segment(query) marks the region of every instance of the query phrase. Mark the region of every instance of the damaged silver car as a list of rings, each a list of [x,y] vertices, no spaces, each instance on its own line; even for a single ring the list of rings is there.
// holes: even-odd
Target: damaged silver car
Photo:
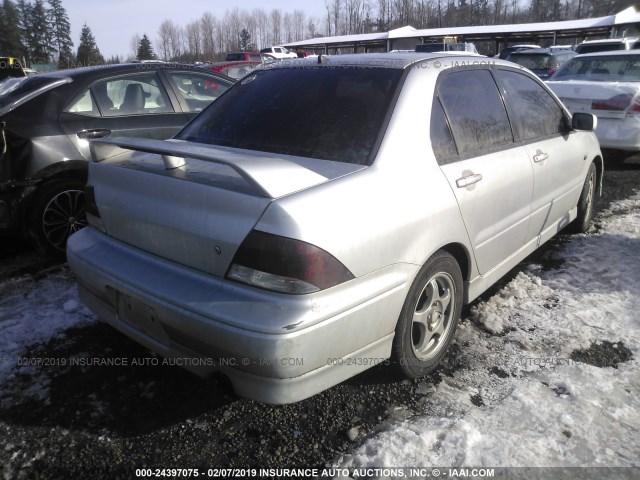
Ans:
[[[245,77],[190,123],[172,141],[125,138],[93,141],[86,196],[89,225],[68,241],[68,260],[76,275],[82,300],[104,320],[145,346],[203,375],[218,369],[228,377],[239,395],[274,404],[300,401],[388,359],[409,379],[423,376],[440,364],[453,337],[463,304],[473,300],[529,254],[567,226],[579,233],[588,229],[603,173],[601,153],[595,135],[596,117],[581,112],[572,117],[557,98],[533,75],[505,61],[479,62],[477,57],[441,54],[402,53],[334,56],[276,64]]]

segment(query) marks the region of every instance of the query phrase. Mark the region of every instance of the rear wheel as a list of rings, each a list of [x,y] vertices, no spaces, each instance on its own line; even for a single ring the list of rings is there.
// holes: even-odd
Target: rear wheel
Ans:
[[[595,164],[592,163],[588,171],[577,207],[577,216],[570,226],[570,230],[575,233],[584,233],[589,229],[592,219],[595,200],[597,187],[597,176]]]
[[[440,362],[453,338],[461,312],[463,284],[462,276],[459,266],[454,257],[444,251],[437,251],[422,268],[416,278],[405,301],[396,329],[393,347],[393,356],[401,371],[409,378],[419,378],[433,370]]]
[[[69,236],[87,225],[83,183],[79,181],[70,179],[53,181],[42,186],[33,202],[31,210],[29,229],[36,248],[41,252],[51,256],[64,257],[66,250],[66,243]]]

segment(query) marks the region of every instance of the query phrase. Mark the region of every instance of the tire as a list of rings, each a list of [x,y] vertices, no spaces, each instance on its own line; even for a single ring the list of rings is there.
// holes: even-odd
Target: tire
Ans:
[[[87,225],[84,194],[84,183],[77,180],[68,179],[54,181],[44,184],[36,195],[30,209],[29,226],[29,234],[37,250],[45,255],[58,258],[65,258],[66,252],[66,243],[69,236]]]
[[[393,359],[406,377],[413,379],[422,377],[430,372],[441,362],[453,338],[461,312],[463,296],[463,281],[460,267],[452,255],[442,250],[435,253],[420,270],[409,291],[399,318],[393,342]]]
[[[582,190],[577,206],[577,217],[570,225],[570,231],[574,233],[584,233],[589,229],[592,219],[595,200],[597,187],[597,176],[595,164],[593,162],[589,168]]]

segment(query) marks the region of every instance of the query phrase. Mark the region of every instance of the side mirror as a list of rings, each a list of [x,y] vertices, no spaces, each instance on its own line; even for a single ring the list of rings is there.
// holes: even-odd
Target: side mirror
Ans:
[[[581,112],[577,112],[572,115],[571,125],[573,130],[591,131],[595,131],[597,127],[597,118],[595,115]]]

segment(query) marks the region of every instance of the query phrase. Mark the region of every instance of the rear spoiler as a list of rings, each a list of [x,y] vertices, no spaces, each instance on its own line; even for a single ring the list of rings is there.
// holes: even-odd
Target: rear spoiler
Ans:
[[[266,154],[247,152],[236,152],[210,145],[203,145],[180,140],[162,140],[122,137],[115,137],[111,139],[98,139],[90,141],[90,146],[93,162],[100,162],[128,151],[136,151],[160,155],[167,170],[172,170],[186,165],[189,158],[221,164],[231,168],[236,172],[262,197],[275,198],[325,182],[336,173],[344,174],[349,172],[336,172],[332,175],[326,176],[304,165],[311,159],[303,159],[296,161]],[[345,170],[346,164],[341,168],[334,167],[327,170]]]

